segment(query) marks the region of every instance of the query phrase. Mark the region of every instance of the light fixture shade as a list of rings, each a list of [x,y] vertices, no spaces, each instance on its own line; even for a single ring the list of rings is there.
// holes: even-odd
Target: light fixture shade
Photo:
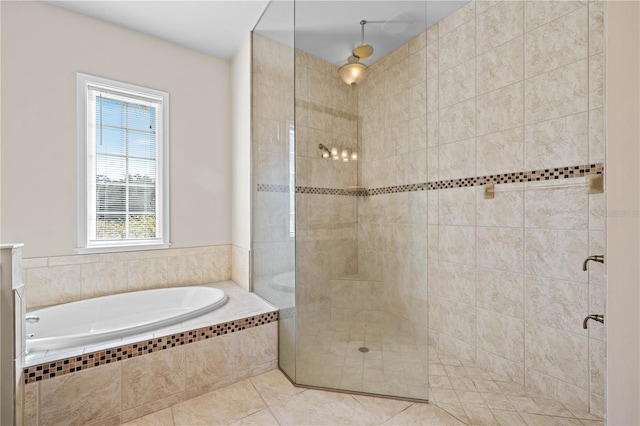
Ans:
[[[368,67],[361,63],[356,62],[352,63],[348,63],[339,68],[338,72],[342,80],[346,83],[350,85],[354,85],[358,84],[363,81],[366,76],[368,72]]]
[[[359,59],[364,59],[368,58],[372,56],[374,50],[372,46],[364,43],[359,45],[353,49],[352,55],[361,58]]]

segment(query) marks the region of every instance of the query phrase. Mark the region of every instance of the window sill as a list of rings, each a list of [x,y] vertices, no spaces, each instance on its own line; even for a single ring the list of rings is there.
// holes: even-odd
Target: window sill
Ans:
[[[93,247],[77,248],[76,250],[78,254],[112,253],[115,252],[143,251],[150,250],[157,250],[166,249],[170,247],[171,243],[143,243],[139,244],[124,245],[110,246],[99,246]]]

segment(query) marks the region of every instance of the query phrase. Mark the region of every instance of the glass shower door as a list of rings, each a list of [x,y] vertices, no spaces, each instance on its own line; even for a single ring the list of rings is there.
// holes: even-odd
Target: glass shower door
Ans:
[[[304,385],[428,400],[427,253],[426,183],[427,161],[425,99],[426,83],[425,2],[372,1],[368,2],[299,2],[296,6],[296,146],[297,210],[296,258],[298,266],[296,299],[297,313],[296,382]],[[374,55],[360,61],[369,67],[368,74],[361,83],[351,86],[342,81],[338,71],[356,45],[362,43],[362,20],[366,20],[364,43],[374,46]]]
[[[270,4],[254,29],[252,41],[252,261],[252,281],[254,291],[279,309],[279,367],[295,382],[295,173],[294,82],[294,13],[294,2],[275,1]]]

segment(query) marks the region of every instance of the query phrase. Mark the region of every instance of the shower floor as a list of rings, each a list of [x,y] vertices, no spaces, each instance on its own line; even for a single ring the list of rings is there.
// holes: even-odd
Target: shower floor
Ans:
[[[586,413],[574,411],[560,403],[529,392],[516,383],[496,379],[475,365],[464,364],[452,357],[438,354],[433,348],[429,368],[432,372],[432,390],[433,396],[431,404],[309,389],[293,386],[281,371],[274,370],[174,405],[163,410],[128,423],[128,426],[149,425],[238,424],[269,425],[485,425],[532,426],[575,425],[602,426],[604,421]]]
[[[297,383],[356,392],[363,392],[428,400],[466,424],[595,424],[602,424],[602,419],[588,413],[571,408],[545,395],[529,390],[505,377],[488,372],[473,362],[463,361],[415,341],[426,340],[426,336],[417,339],[408,331],[402,332],[401,322],[385,321],[378,323],[359,323],[340,321],[323,321],[299,327],[296,377]],[[361,347],[368,347],[368,352],[360,352]]]
[[[302,322],[298,329],[298,339],[296,365],[296,383],[322,387],[427,400],[429,396],[428,391],[428,352],[426,343],[418,345],[412,333],[401,331],[401,322],[381,316],[381,321],[370,323],[363,323],[340,321],[320,321],[307,324]]]

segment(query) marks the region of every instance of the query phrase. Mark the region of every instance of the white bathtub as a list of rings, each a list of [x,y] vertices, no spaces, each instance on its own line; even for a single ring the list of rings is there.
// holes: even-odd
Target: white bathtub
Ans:
[[[26,346],[28,352],[83,346],[156,329],[187,320],[204,314],[223,306],[227,300],[227,295],[223,290],[209,287],[176,287],[117,294],[58,305],[28,312],[27,318],[34,317],[38,318],[37,322],[32,319],[27,321],[26,328],[27,337]]]
[[[276,290],[288,293],[295,293],[295,271],[284,272],[273,277],[269,285]]]

